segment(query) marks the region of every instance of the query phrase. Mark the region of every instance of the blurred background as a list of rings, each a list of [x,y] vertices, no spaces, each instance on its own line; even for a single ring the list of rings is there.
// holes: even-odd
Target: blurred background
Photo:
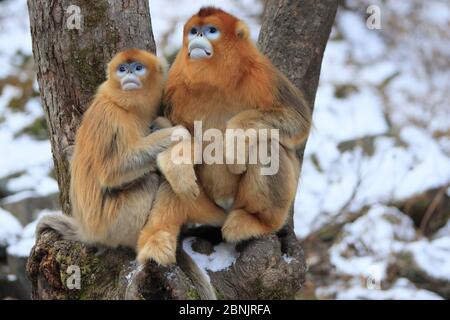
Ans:
[[[301,180],[295,202],[295,230],[304,247],[309,269],[305,286],[298,295],[299,299],[450,299],[450,0],[348,0],[342,1],[324,57],[314,113],[314,128],[307,145]],[[35,222],[39,215],[58,210],[58,188],[53,172],[52,154],[33,64],[26,0],[0,0],[0,298],[28,299],[30,287],[23,268],[34,241]],[[216,5],[249,22],[253,40],[257,41],[265,0],[225,1],[150,0],[152,23],[159,54],[171,59],[180,47],[183,23],[203,5]],[[370,30],[366,25],[367,9],[371,5],[379,6],[381,15],[381,29]]]

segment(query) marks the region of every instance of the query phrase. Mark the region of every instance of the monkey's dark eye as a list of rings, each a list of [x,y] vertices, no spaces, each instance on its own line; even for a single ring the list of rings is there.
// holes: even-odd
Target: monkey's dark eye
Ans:
[[[146,70],[145,66],[139,62],[134,62],[132,65],[132,69],[136,74],[141,76],[145,74]]]
[[[192,27],[194,28],[191,28],[189,33],[192,35],[196,35],[198,32],[198,31],[196,27]]]
[[[119,65],[116,72],[119,77],[123,77],[126,73],[128,69],[128,65],[126,64],[122,64],[120,65]]]
[[[219,38],[220,36],[220,30],[216,27],[212,25],[208,25],[203,28],[203,31],[206,37],[210,40],[215,40]]]

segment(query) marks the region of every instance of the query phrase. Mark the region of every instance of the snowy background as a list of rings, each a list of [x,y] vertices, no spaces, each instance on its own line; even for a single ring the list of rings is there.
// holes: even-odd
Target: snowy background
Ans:
[[[325,54],[314,113],[314,129],[308,142],[302,175],[295,203],[295,230],[305,249],[309,270],[305,287],[297,296],[302,299],[450,299],[450,4],[449,0],[367,1],[346,0],[340,8]],[[26,0],[0,0],[0,298],[26,298],[29,287],[24,274],[24,262],[34,242],[34,229],[37,217],[58,209],[57,184],[54,178],[51,150],[35,77],[26,4]],[[251,27],[253,39],[257,39],[264,7],[264,0],[228,1],[199,1],[175,0],[150,0],[153,28],[160,55],[171,56],[179,47],[183,22],[203,4],[213,4],[225,9],[247,21]],[[206,270],[212,271],[232,265],[237,253],[231,246],[222,244],[209,257],[191,251],[191,239],[186,239],[184,246]],[[381,8],[382,30],[369,30],[366,26],[366,9],[373,3]]]

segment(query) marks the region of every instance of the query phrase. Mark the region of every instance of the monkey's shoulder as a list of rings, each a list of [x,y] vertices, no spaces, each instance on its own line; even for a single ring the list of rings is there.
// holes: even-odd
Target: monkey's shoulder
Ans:
[[[294,85],[279,69],[275,69],[275,86],[276,84],[275,98],[282,106],[292,107],[296,109],[300,109],[309,108],[305,98],[303,92]]]

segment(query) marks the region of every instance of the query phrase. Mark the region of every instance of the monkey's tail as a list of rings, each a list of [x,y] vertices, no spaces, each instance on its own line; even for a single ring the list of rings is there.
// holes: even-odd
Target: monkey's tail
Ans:
[[[192,281],[197,289],[201,300],[217,300],[217,297],[215,291],[208,278],[195,262],[185,251],[182,246],[182,243],[179,243],[177,253],[177,263],[180,267],[187,275]]]
[[[60,233],[63,238],[67,240],[71,240],[80,241],[80,236],[79,229],[74,218],[64,214],[51,214],[43,217],[39,220],[36,229],[36,239],[47,229],[52,229]]]

